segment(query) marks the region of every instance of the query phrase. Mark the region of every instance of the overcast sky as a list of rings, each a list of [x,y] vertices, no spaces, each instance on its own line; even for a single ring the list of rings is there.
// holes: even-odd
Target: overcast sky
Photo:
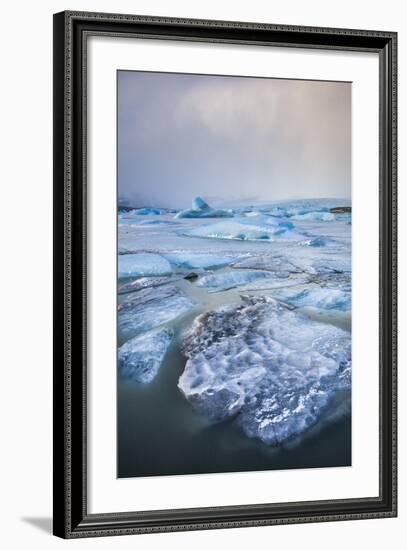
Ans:
[[[327,197],[349,198],[351,194],[351,84],[343,83],[200,75],[118,71],[118,196],[134,206],[189,207],[194,196],[200,195],[217,205],[248,201]]]

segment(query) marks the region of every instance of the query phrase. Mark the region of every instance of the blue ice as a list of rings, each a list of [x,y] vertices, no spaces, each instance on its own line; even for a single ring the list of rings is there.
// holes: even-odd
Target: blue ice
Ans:
[[[176,214],[175,218],[206,218],[229,217],[233,217],[233,213],[229,211],[220,209],[215,209],[210,207],[202,198],[198,196],[192,202],[192,208],[180,211]]]
[[[149,253],[136,253],[134,254],[127,254],[119,255],[118,262],[118,275],[119,279],[134,277],[146,277],[171,275],[172,271],[170,263],[161,255]]]
[[[278,299],[288,303],[296,307],[312,307],[322,309],[349,311],[351,308],[351,294],[352,293],[333,288],[326,288],[311,287],[304,289],[282,289],[273,294]]]
[[[172,321],[190,311],[196,305],[181,289],[171,284],[165,285],[147,288],[126,295],[126,298],[119,304],[118,313],[118,325],[120,333],[124,339],[128,339],[142,333]]]
[[[149,383],[154,379],[158,372],[166,352],[172,340],[174,334],[173,330],[167,328],[159,329],[134,337],[121,346],[118,351],[119,373],[122,378],[145,384]]]
[[[238,259],[238,257],[234,256],[206,254],[182,252],[182,253],[165,254],[165,258],[172,264],[178,267],[188,269],[215,269],[229,265]]]
[[[289,272],[276,272],[252,270],[245,269],[240,271],[236,270],[206,275],[200,278],[197,283],[197,286],[206,288],[215,289],[218,291],[224,290],[240,286],[267,278],[275,277],[280,278],[285,278],[289,276]]]
[[[282,221],[266,215],[260,215],[251,217],[237,217],[229,221],[223,221],[191,229],[184,234],[190,236],[221,239],[242,240],[286,240],[301,241],[305,239],[304,235],[297,233],[292,222],[286,220]]]

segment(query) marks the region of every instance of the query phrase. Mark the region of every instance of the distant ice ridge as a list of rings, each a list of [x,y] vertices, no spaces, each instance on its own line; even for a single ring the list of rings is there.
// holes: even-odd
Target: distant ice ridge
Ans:
[[[165,354],[172,340],[174,334],[173,330],[166,328],[156,330],[134,337],[121,346],[118,351],[119,371],[121,377],[127,379],[144,384],[150,383],[154,379],[158,372]]]
[[[172,269],[170,263],[161,255],[149,253],[136,253],[134,254],[129,254],[119,255],[118,262],[118,275],[119,279],[134,277],[143,277],[164,276],[172,274]]]
[[[237,217],[230,221],[223,221],[191,229],[184,234],[189,236],[222,239],[245,240],[283,240],[300,241],[307,240],[305,236],[298,233],[294,230],[294,224],[289,221],[282,221],[269,216],[261,215],[250,217]]]
[[[177,267],[189,269],[213,269],[223,267],[229,265],[239,258],[236,256],[218,255],[199,253],[181,252],[183,253],[173,253],[164,255],[167,260],[172,264],[177,266]]]
[[[230,271],[206,275],[200,278],[197,283],[197,286],[213,289],[217,291],[225,290],[243,285],[271,277],[278,278],[285,278],[289,276],[289,272],[278,272],[274,273],[270,271],[254,271],[246,269],[239,271]]]
[[[177,225],[177,222],[172,221],[168,220],[164,220],[159,218],[157,219],[139,219],[128,216],[129,217],[122,217],[119,222],[119,226],[133,225],[146,226],[172,225]]]
[[[352,293],[333,288],[327,288],[310,287],[303,289],[281,289],[272,294],[273,296],[282,301],[290,304],[296,307],[312,307],[322,309],[349,311],[351,308],[351,294]]]
[[[171,284],[147,288],[126,295],[125,299],[119,304],[118,311],[118,321],[119,331],[123,339],[125,340],[169,322],[186,313],[194,307],[195,303],[179,288]]]
[[[331,216],[324,217],[322,213],[334,214],[330,212],[332,208],[344,207],[349,207],[351,203],[350,199],[300,199],[298,200],[293,200],[273,202],[267,204],[263,203],[259,203],[248,206],[244,205],[235,206],[233,210],[235,214],[243,214],[246,216],[256,215],[256,213],[261,212],[275,217],[286,218],[311,214],[308,219],[312,218],[314,213],[316,214],[315,219],[321,221],[329,221],[333,219],[342,219],[340,216],[331,218]],[[308,218],[298,218],[301,219],[306,219]]]
[[[175,218],[206,218],[229,217],[233,217],[233,213],[229,211],[220,209],[214,209],[209,206],[202,198],[198,196],[192,202],[192,208],[180,211],[175,216]]]
[[[351,367],[351,341],[349,333],[333,326],[315,321],[305,316],[260,299],[254,299],[246,304],[236,307],[227,307],[198,316],[184,340],[183,351],[187,358],[185,369],[179,380],[178,387],[187,399],[199,413],[214,421],[222,421],[234,417],[245,433],[270,445],[279,444],[303,432],[318,421],[338,391],[350,389]]]

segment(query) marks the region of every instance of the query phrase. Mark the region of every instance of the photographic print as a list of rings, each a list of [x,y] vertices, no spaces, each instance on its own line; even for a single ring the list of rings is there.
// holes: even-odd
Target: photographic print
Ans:
[[[117,477],[195,474],[351,466],[351,234],[351,82],[296,80],[234,76],[131,71],[117,71],[117,187],[118,197],[117,254]]]

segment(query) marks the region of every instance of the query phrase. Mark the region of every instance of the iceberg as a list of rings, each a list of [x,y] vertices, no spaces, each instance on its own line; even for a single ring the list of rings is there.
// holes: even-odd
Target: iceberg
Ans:
[[[273,277],[277,278],[281,277],[283,278],[288,277],[289,273],[281,272],[275,273],[268,271],[258,271],[244,270],[240,271],[234,270],[236,271],[230,271],[207,275],[200,278],[197,283],[197,286],[207,288],[214,289],[217,291],[221,291],[233,288],[267,278]]]
[[[198,316],[183,341],[183,352],[187,359],[184,371],[178,382],[179,389],[197,412],[216,422],[234,418],[247,436],[259,439],[268,445],[278,445],[302,433],[320,420],[338,392],[349,390],[351,381],[351,344],[350,333],[331,325],[312,320],[306,316],[270,302],[258,299],[249,300],[240,306],[229,306]]]
[[[164,276],[172,274],[172,269],[170,263],[161,255],[149,253],[137,253],[133,254],[125,254],[119,255],[118,262],[118,275],[119,279],[134,277],[143,277]]]
[[[303,243],[302,244],[309,246],[318,248],[321,247],[329,246],[333,246],[337,245],[337,241],[328,237],[320,236],[312,238],[310,240]]]
[[[303,241],[307,238],[293,230],[295,225],[289,221],[283,221],[264,215],[260,215],[252,217],[242,217],[236,218],[232,221],[224,221],[194,228],[184,234],[188,236],[219,239],[266,241],[283,240]]]
[[[146,207],[143,208],[135,209],[131,211],[132,214],[139,215],[161,215],[164,211],[161,209]]]
[[[165,254],[165,258],[172,264],[180,268],[191,269],[215,269],[229,265],[239,258],[235,256],[219,255],[183,252],[184,253],[179,253]]]
[[[154,379],[158,372],[166,352],[172,340],[174,333],[172,329],[164,328],[137,336],[128,341],[119,348],[118,353],[119,373],[122,378],[145,384],[149,383]]]
[[[286,289],[280,290],[273,294],[274,297],[282,301],[297,307],[312,307],[322,309],[348,311],[351,309],[351,293],[341,290],[333,288],[325,288],[311,287],[313,288],[297,289]]]
[[[169,322],[185,314],[193,308],[195,304],[182,290],[173,285],[166,285],[156,287],[143,289],[133,293],[127,294],[124,300],[118,305],[118,319],[119,337],[124,341],[137,335]]]
[[[198,196],[192,202],[192,208],[190,209],[182,210],[175,215],[175,218],[206,218],[229,217],[233,217],[233,213],[227,210],[215,209],[211,208],[202,198]]]

